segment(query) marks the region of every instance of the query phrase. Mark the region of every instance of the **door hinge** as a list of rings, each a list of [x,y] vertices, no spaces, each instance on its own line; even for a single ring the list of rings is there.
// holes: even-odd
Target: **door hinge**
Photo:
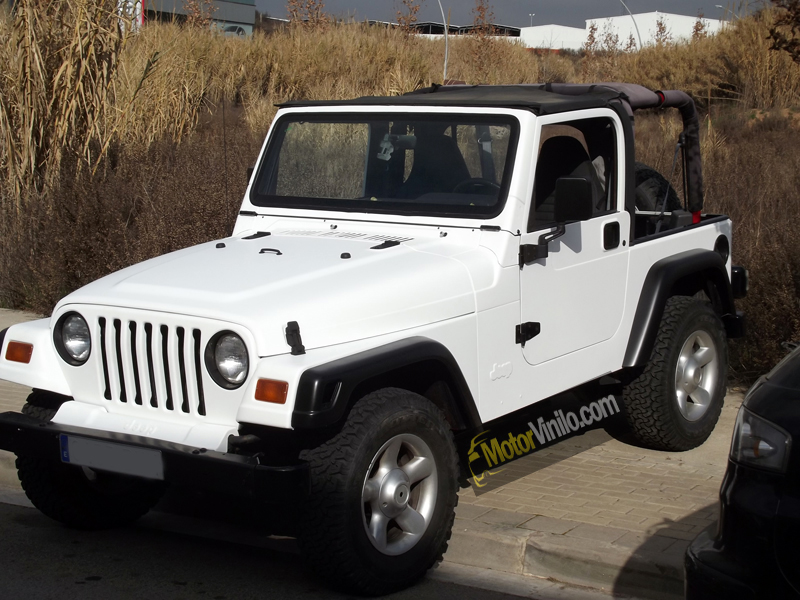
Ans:
[[[538,244],[520,244],[519,263],[520,269],[536,260],[545,259],[549,257],[549,244],[550,242],[563,236],[566,232],[565,223],[558,223],[556,228],[539,236]]]
[[[519,263],[520,268],[523,268],[525,264],[528,264],[539,259],[548,257],[548,249],[546,245],[542,246],[535,244],[524,244],[520,246]]]
[[[541,332],[541,325],[537,322],[527,322],[516,326],[516,343],[521,344],[523,348],[526,342],[535,337]]]

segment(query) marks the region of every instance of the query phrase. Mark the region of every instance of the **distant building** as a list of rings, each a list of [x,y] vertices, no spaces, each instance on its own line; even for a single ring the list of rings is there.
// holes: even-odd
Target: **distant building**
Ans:
[[[584,46],[587,36],[587,32],[585,29],[555,25],[545,25],[543,26],[525,27],[521,28],[520,39],[520,43],[528,48],[559,50],[579,50]]]
[[[268,34],[286,29],[290,23],[290,19],[273,17],[256,11],[255,18],[254,28],[261,31],[266,34]]]
[[[619,37],[620,44],[624,46],[631,36],[639,45],[639,36],[641,36],[641,42],[644,46],[655,44],[659,20],[666,26],[666,31],[671,41],[676,42],[691,40],[698,18],[661,12],[655,12],[635,14],[633,18],[629,15],[586,20],[586,27],[587,32],[592,25],[596,25],[600,37],[607,31]],[[702,18],[707,34],[715,34],[721,29],[723,22],[719,20]]]
[[[619,37],[619,46],[624,47],[632,34],[638,48],[640,35],[643,46],[656,43],[656,34],[659,20],[665,25],[668,38],[674,42],[691,40],[698,18],[661,12],[652,12],[623,16],[586,20],[586,28],[568,27],[554,24],[530,27],[515,28],[503,25],[492,25],[498,35],[519,43],[528,48],[558,50],[579,50],[583,48],[587,40],[589,28],[594,24],[597,28],[597,37],[601,38],[607,31]],[[436,39],[443,37],[445,28],[443,24],[435,22],[415,23],[414,29],[423,36]],[[706,34],[713,35],[723,27],[723,21],[702,18]],[[449,25],[449,35],[469,34],[475,27]],[[635,32],[638,25],[639,35]]]
[[[213,5],[215,9],[211,15],[214,26],[228,33],[236,35],[252,35],[255,19],[255,0],[213,0]],[[188,12],[184,0],[146,0],[145,20],[158,21],[185,21]]]

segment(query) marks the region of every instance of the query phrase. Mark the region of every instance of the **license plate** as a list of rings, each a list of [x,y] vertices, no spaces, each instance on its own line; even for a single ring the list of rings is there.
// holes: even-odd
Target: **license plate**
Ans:
[[[122,474],[131,475],[151,479],[164,480],[163,458],[159,450],[131,446],[61,434],[60,438],[61,462]]]

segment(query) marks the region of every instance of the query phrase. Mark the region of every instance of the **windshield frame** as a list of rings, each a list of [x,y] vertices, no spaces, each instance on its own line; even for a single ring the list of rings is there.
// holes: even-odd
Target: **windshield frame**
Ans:
[[[496,217],[503,212],[509,194],[520,137],[520,121],[515,115],[506,112],[476,113],[470,112],[440,111],[422,112],[401,110],[359,111],[337,111],[309,112],[293,110],[277,117],[272,127],[270,136],[260,160],[247,198],[253,206],[315,211],[410,216],[487,220]],[[439,122],[450,121],[459,125],[483,125],[508,126],[510,130],[500,190],[496,202],[490,206],[475,206],[382,200],[378,202],[366,202],[360,199],[339,199],[298,196],[278,196],[258,193],[259,183],[271,175],[279,156],[286,129],[285,123],[297,121],[327,123],[366,123],[381,121]]]

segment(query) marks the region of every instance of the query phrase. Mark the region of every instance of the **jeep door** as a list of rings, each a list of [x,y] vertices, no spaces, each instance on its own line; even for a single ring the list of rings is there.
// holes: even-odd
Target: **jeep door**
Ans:
[[[541,235],[555,230],[555,189],[559,178],[580,178],[590,182],[592,191],[592,216],[584,221],[566,223],[564,235],[548,243],[548,257],[525,264],[520,270],[521,323],[538,323],[539,333],[525,342],[523,352],[526,361],[532,365],[538,365],[603,343],[611,339],[619,328],[623,317],[627,281],[629,216],[624,209],[624,140],[621,122],[610,110],[593,110],[539,118],[537,128],[538,151],[533,192],[526,227],[521,236],[521,244],[537,244]],[[571,379],[582,376],[585,380],[602,374],[601,365],[583,363],[594,362],[595,351],[582,362],[572,361],[561,365],[572,370]],[[528,329],[535,333],[535,324]],[[580,373],[574,372],[578,364]]]

